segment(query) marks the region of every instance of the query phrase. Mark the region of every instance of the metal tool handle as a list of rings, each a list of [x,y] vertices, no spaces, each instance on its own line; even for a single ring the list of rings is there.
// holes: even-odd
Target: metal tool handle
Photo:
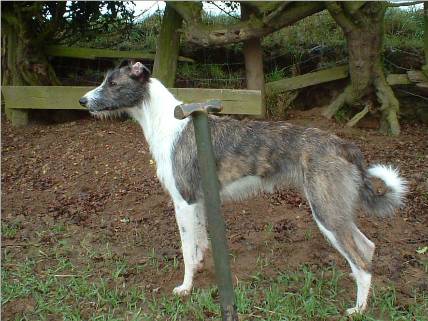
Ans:
[[[198,103],[182,104],[175,107],[174,113],[174,117],[181,120],[182,119],[186,118],[192,114],[193,113],[198,111],[208,113],[217,113],[221,112],[223,108],[222,103],[220,100],[210,100],[204,103]]]
[[[199,166],[204,197],[204,206],[208,224],[208,230],[211,240],[216,278],[219,291],[222,316],[222,321],[238,321],[235,301],[227,242],[225,224],[221,211],[221,206],[219,190],[219,182],[216,167],[214,154],[212,146],[211,133],[208,121],[208,113],[222,111],[221,101],[216,100],[212,100],[205,103],[187,104],[180,105],[175,108],[174,114],[176,118],[181,119],[192,115],[196,141]]]

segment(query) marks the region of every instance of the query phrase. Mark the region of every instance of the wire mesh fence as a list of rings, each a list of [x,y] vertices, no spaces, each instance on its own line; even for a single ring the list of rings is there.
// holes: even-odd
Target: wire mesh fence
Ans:
[[[210,62],[206,63],[202,62],[189,63],[185,62],[180,62],[177,69],[176,82],[176,87],[203,88],[221,88],[238,89],[246,87],[245,64],[243,60],[240,62],[233,61],[216,63]],[[93,60],[59,57],[54,57],[51,62],[59,79],[63,85],[80,86],[89,85],[89,86],[101,83],[107,71],[115,67],[119,62],[117,59],[99,58]],[[346,62],[346,60],[324,63],[322,57],[313,55],[301,61],[289,63],[282,61],[280,57],[273,59],[265,60],[265,74],[267,82],[281,79],[285,77],[292,76],[325,68],[325,67]],[[153,61],[142,61],[149,69],[153,69]]]
[[[241,89],[246,87],[245,66],[244,60],[241,53],[230,56],[225,55],[223,60],[218,57],[213,57],[212,53],[208,54],[203,50],[194,63],[184,62],[179,62],[176,75],[176,87],[199,88],[218,88]],[[318,46],[297,57],[286,53],[264,55],[265,82],[269,82],[320,70],[339,65],[346,64],[348,60],[346,54],[338,56],[337,52],[322,49]],[[61,83],[65,85],[81,86],[86,85],[90,86],[100,84],[108,70],[114,68],[120,60],[111,58],[83,59],[60,57],[53,57],[51,62]],[[398,49],[384,53],[384,62],[387,72],[401,73],[419,67],[415,65],[422,64],[417,53],[404,60],[398,59],[403,53]],[[142,61],[149,69],[153,69],[153,60]],[[401,54],[397,57],[397,52]]]

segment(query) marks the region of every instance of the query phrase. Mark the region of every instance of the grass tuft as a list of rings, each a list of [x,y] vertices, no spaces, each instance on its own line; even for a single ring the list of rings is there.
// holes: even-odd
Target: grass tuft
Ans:
[[[183,299],[173,295],[156,293],[133,283],[128,283],[123,276],[130,264],[124,260],[112,261],[112,274],[100,275],[89,263],[85,268],[75,266],[67,257],[57,257],[44,272],[38,268],[44,259],[27,259],[16,263],[8,256],[4,256],[2,275],[2,301],[3,315],[15,305],[22,305],[21,309],[13,315],[7,315],[9,320],[46,320],[50,319],[75,320],[214,320],[220,319],[220,310],[218,304],[218,293],[215,287],[194,290],[190,297]],[[345,275],[335,268],[315,269],[306,265],[295,271],[280,273],[273,277],[263,275],[263,259],[260,259],[260,271],[247,281],[239,281],[236,287],[237,309],[241,320],[265,320],[269,321],[290,320],[347,320],[342,311],[353,305],[352,296],[343,285]],[[428,297],[424,292],[415,292],[412,300],[404,305],[399,302],[395,289],[391,286],[386,288],[374,287],[367,314],[353,320],[386,320],[401,321],[414,320],[427,321]],[[154,260],[148,260],[147,264],[154,264]]]

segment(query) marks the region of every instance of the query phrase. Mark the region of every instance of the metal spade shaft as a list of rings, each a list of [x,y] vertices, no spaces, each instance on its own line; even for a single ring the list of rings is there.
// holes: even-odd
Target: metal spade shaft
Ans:
[[[220,101],[212,100],[205,103],[185,104],[176,107],[174,113],[175,117],[179,119],[183,119],[191,115],[193,122],[195,133],[199,166],[204,196],[204,206],[208,224],[208,231],[210,236],[214,262],[216,279],[219,291],[222,316],[223,321],[238,321],[230,267],[229,254],[227,243],[224,219],[221,212],[221,205],[219,191],[219,185],[208,119],[208,112],[220,112],[222,108]]]

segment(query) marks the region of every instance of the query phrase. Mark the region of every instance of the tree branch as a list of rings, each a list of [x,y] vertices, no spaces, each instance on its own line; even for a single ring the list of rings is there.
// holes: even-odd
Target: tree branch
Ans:
[[[184,20],[190,24],[201,23],[202,2],[184,1],[170,1],[169,5],[180,14]]]
[[[202,23],[200,16],[200,8],[197,14],[197,9],[194,2],[171,2],[171,4],[187,23],[187,27],[183,30],[187,41],[204,46],[216,46],[241,42],[253,38],[262,37],[267,35],[286,26],[290,25],[310,15],[323,10],[325,6],[320,2],[296,2],[290,5],[281,5],[279,2],[277,8],[282,7],[282,11],[275,10],[270,14],[263,17],[257,17],[253,15],[247,20],[230,25],[218,25],[212,26]]]
[[[292,2],[290,1],[284,1],[274,10],[263,19],[264,23],[267,25],[274,19],[278,17]]]
[[[342,28],[346,33],[350,31],[354,28],[356,27],[356,26],[351,19],[350,19],[346,16],[344,11],[340,5],[336,2],[325,1],[325,5],[327,9],[333,18]]]
[[[243,1],[241,2],[246,4],[246,5],[251,7],[257,10],[259,13],[272,11],[276,9],[279,5],[283,4],[283,2],[287,2],[289,3],[292,1]]]
[[[388,2],[387,6],[389,7],[393,7],[410,6],[424,3],[424,1],[412,1],[408,2],[394,3]]]
[[[347,2],[343,2],[344,7],[349,14],[352,15],[360,9],[366,2],[367,1],[345,1]]]
[[[225,14],[232,18],[233,18],[237,20],[239,20],[239,17],[235,16],[234,16],[229,12],[228,12],[215,3],[215,1],[212,1],[211,4],[218,8],[220,10]]]

